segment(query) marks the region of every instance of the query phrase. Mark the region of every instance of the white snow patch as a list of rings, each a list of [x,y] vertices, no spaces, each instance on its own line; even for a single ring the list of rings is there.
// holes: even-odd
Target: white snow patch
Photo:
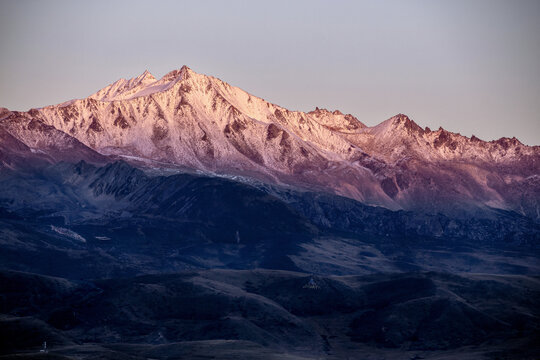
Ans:
[[[59,234],[66,236],[73,239],[81,242],[86,243],[86,239],[77,233],[69,229],[58,227],[51,225],[51,229]]]

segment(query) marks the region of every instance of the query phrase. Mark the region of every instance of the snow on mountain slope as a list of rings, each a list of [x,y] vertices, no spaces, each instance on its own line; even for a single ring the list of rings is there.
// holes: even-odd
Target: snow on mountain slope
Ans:
[[[102,154],[114,154],[154,160],[166,164],[182,166],[213,173],[250,176],[264,181],[332,192],[371,204],[396,209],[448,210],[453,211],[484,206],[515,210],[540,219],[539,147],[527,147],[515,139],[501,139],[488,143],[474,137],[469,138],[440,129],[436,131],[423,129],[406,116],[399,114],[373,127],[367,127],[353,116],[321,109],[310,112],[291,111],[252,95],[213,77],[199,74],[185,66],[167,74],[157,81],[148,71],[130,80],[121,79],[87,98],[29,111],[24,117],[41,120]]]
[[[140,96],[138,93],[148,88],[149,86],[157,81],[152,74],[151,75],[146,69],[145,72],[139,76],[130,80],[120,79],[90,96],[90,98],[102,101],[124,100],[133,97]]]
[[[63,161],[75,161],[84,160],[91,163],[102,164],[108,161],[106,157],[88,147],[75,138],[50,125],[44,123],[37,115],[37,111],[33,110],[27,113],[5,111],[0,118],[0,155],[3,159],[1,167],[14,169],[23,167],[30,164],[47,164]]]

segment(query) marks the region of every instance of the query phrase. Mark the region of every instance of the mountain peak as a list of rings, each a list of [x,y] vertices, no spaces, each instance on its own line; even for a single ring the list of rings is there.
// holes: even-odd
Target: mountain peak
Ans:
[[[157,79],[147,70],[145,70],[142,74],[137,77],[136,79],[142,82],[143,81],[156,81]]]
[[[138,76],[127,80],[122,78],[110,85],[102,89],[89,97],[92,99],[103,101],[110,101],[125,100],[147,95],[166,90],[179,80],[188,78],[193,71],[184,65],[182,68],[171,71],[158,80],[147,70]]]
[[[190,68],[185,65],[183,65],[180,69],[176,69],[171,71],[163,76],[161,80],[162,81],[166,82],[175,80],[179,78],[185,79],[189,78],[190,74],[193,72]]]
[[[401,113],[399,113],[373,127],[369,129],[369,132],[378,136],[390,138],[402,138],[411,136],[424,134],[425,130],[423,129],[406,115]]]
[[[128,95],[132,94],[142,89],[155,82],[156,82],[156,78],[146,69],[143,73],[136,77],[131,78],[128,80],[122,78],[98,91],[89,97],[91,99],[103,101],[111,101],[124,99],[128,97]]]
[[[410,119],[407,115],[400,113],[392,117],[394,125],[401,125],[406,129],[410,131],[419,132],[424,132],[424,131],[417,123]]]

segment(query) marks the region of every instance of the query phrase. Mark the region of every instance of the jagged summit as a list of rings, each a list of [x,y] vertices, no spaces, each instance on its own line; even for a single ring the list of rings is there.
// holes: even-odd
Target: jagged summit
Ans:
[[[164,82],[177,80],[181,78],[185,78],[189,77],[189,73],[193,72],[190,68],[185,65],[183,65],[180,69],[176,69],[171,71],[163,76],[163,77],[159,80]]]
[[[147,70],[146,70],[139,76],[127,80],[122,78],[93,94],[89,98],[102,101],[110,101],[127,100],[167,90],[171,85],[172,82],[180,81],[178,80],[189,77],[189,73],[191,69],[184,65],[179,69],[171,71],[158,80]]]
[[[423,132],[424,130],[413,120],[408,116],[404,114],[400,113],[398,114],[393,116],[382,124],[387,123],[388,123],[388,125],[393,127],[396,128],[401,128],[412,131]]]
[[[136,78],[139,82],[144,81],[156,81],[156,78],[147,70],[146,69],[143,73]]]
[[[412,120],[406,115],[402,113],[395,115],[377,125],[365,130],[369,133],[380,138],[390,138],[401,139],[402,137],[406,137],[422,135],[425,133],[425,130],[420,127],[417,123]]]

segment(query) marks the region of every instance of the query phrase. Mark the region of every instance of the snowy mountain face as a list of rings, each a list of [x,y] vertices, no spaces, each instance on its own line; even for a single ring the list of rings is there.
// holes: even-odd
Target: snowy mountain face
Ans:
[[[73,162],[84,160],[98,164],[103,164],[109,161],[106,157],[85,145],[75,138],[56,128],[43,122],[36,110],[32,110],[27,113],[12,112],[2,107],[0,111],[0,169],[5,168],[14,170],[29,165],[34,165],[54,163],[62,161]]]
[[[267,182],[332,193],[352,198],[371,205],[378,205],[393,209],[437,211],[458,211],[488,206],[515,211],[540,220],[540,147],[525,146],[515,139],[502,138],[496,141],[486,142],[475,137],[469,138],[441,129],[434,131],[423,129],[406,116],[399,114],[373,127],[368,127],[353,116],[321,109],[308,112],[291,111],[254,96],[213,77],[199,74],[185,66],[157,80],[148,71],[130,80],[121,79],[86,98],[20,113],[1,109],[0,114],[1,159],[5,168],[10,166],[11,153],[17,148],[17,154],[39,154],[50,161],[83,159],[95,163],[104,161],[104,155],[142,160],[138,166],[189,168],[212,174],[239,175]]]

